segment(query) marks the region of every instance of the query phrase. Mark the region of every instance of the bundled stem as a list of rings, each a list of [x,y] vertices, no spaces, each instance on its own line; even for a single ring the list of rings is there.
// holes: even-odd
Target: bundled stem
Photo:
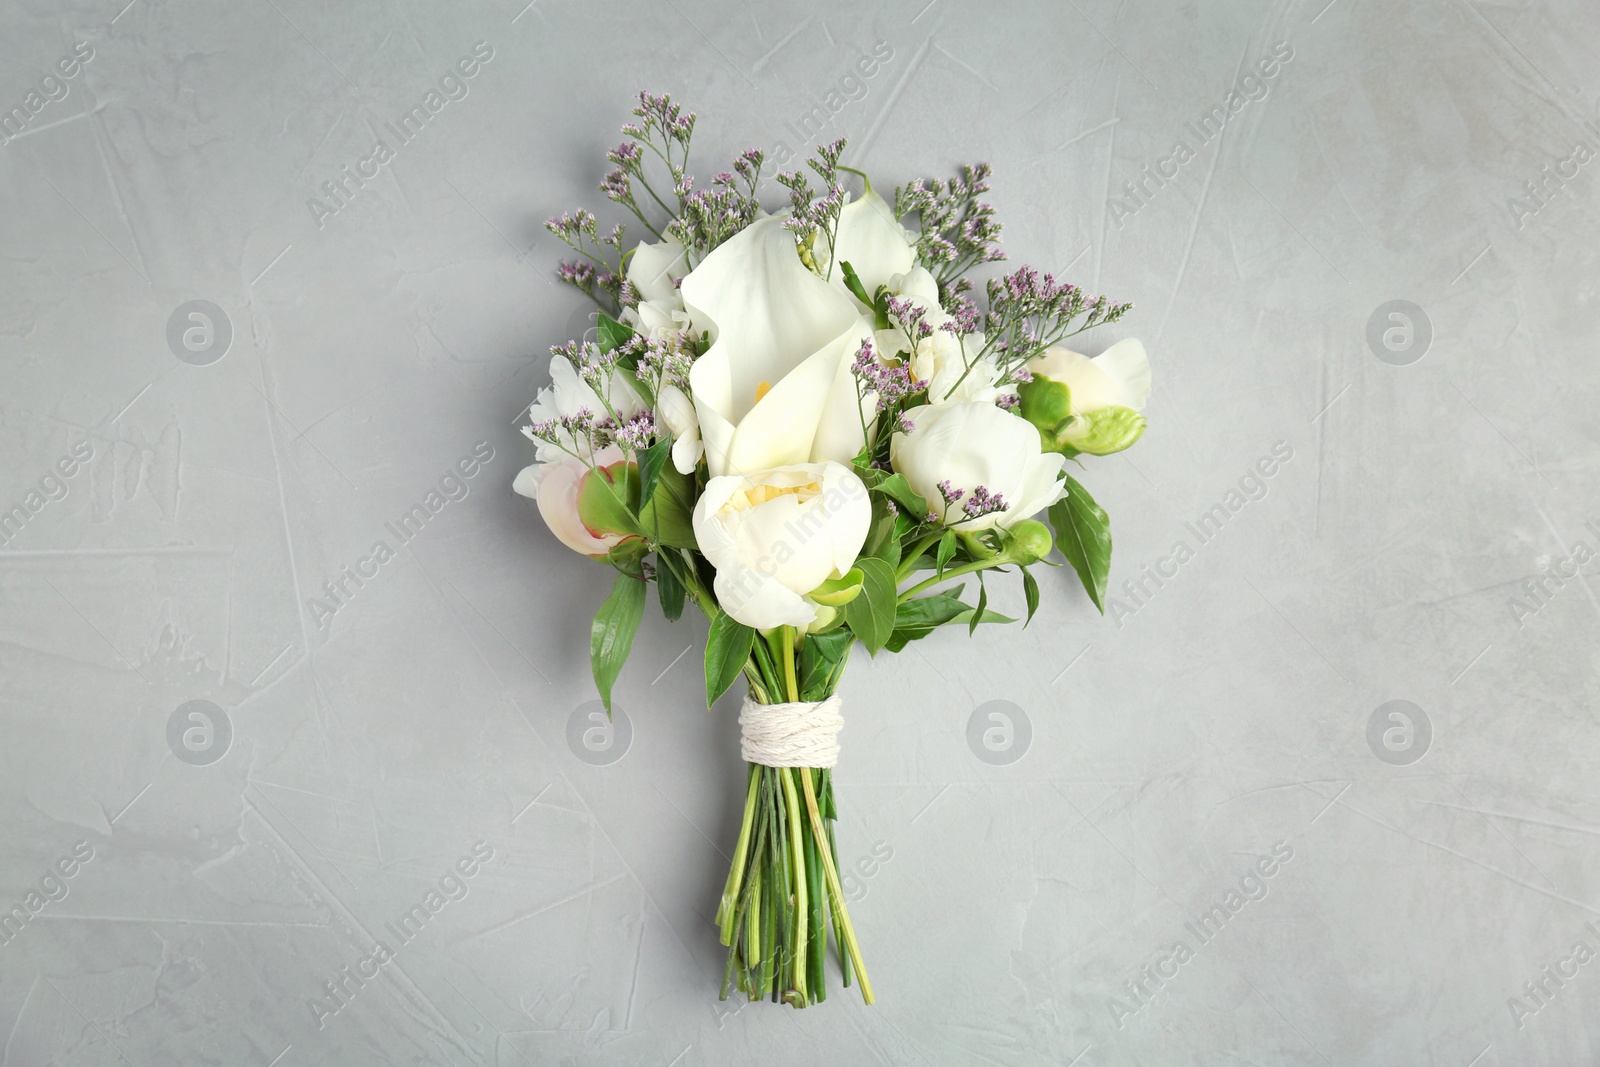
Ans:
[[[734,987],[753,1000],[766,997],[801,1008],[826,999],[825,969],[827,937],[831,928],[845,987],[858,979],[865,1004],[874,1000],[837,872],[837,851],[831,825],[836,812],[830,772],[825,768],[772,767],[750,763],[744,813],[738,842],[716,917],[722,943],[730,948],[720,997],[725,1000]],[[752,654],[751,671],[762,679],[761,690],[799,701],[794,630],[786,626],[775,633],[769,655]]]

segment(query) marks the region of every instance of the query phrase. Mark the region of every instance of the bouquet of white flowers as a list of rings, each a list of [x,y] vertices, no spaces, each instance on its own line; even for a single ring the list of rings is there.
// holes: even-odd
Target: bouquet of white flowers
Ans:
[[[1032,567],[1058,548],[1102,612],[1111,548],[1107,515],[1064,467],[1068,459],[1119,452],[1141,437],[1151,372],[1141,343],[1123,339],[1092,360],[1059,345],[1084,329],[1116,322],[1129,309],[1026,267],[986,281],[986,308],[975,302],[969,270],[1004,258],[982,163],[947,181],[913,181],[885,201],[864,174],[840,164],[844,140],[820,147],[809,163],[821,189],[800,172],[776,175],[790,195],[786,213],[769,213],[759,201],[764,153],[749,149],[699,190],[686,170],[695,118],[668,97],[642,93],[600,189],[636,217],[653,239],[626,248],[620,224],[604,232],[591,212],[564,213],[546,224],[577,253],[557,274],[600,306],[593,332],[552,349],[551,380],[527,412],[537,458],[514,481],[562,543],[619,571],[591,629],[592,674],[606,708],[640,622],[651,583],[669,620],[691,600],[711,619],[704,660],[707,706],[743,678],[742,752],[750,767],[743,820],[716,920],[730,956],[722,988],[801,1007],[824,999],[826,937],[831,926],[843,979],[874,999],[838,878],[833,828],[840,711],[836,689],[852,646],[895,652],[945,626],[1016,621],[987,608],[986,573],[1020,573],[1030,620],[1040,597]],[[860,177],[862,192],[846,193],[847,173]],[[1046,511],[1055,534],[1031,516]]]

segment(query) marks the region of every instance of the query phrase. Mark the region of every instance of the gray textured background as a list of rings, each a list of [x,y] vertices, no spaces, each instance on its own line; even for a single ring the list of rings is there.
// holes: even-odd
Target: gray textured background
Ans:
[[[94,55],[0,152],[1,507],[29,513],[0,549],[0,901],[9,909],[42,883],[57,897],[0,947],[0,1057],[7,1065],[596,1064],[1581,1064],[1600,1057],[1600,963],[1572,956],[1599,911],[1595,593],[1584,560],[1600,542],[1594,359],[1599,311],[1593,169],[1553,181],[1595,134],[1600,16],[1591,5],[1351,0],[1203,5],[895,3],[874,9],[682,0],[598,8],[569,1],[426,4],[21,2],[0,10],[0,110],[16,107],[79,41]],[[827,124],[884,186],[990,158],[1011,254],[1138,305],[1113,334],[1142,336],[1156,366],[1150,433],[1130,455],[1092,462],[1086,480],[1114,516],[1116,587],[1188,544],[1193,556],[1101,619],[1064,570],[1044,574],[1045,608],[1027,631],[951,632],[847,673],[840,850],[879,1005],[838,994],[805,1013],[715,1001],[723,956],[710,922],[742,801],[732,702],[702,710],[700,619],[668,627],[652,609],[619,691],[634,731],[624,759],[596,767],[568,742],[569,718],[591,697],[585,630],[610,576],[560,547],[508,485],[531,451],[514,424],[545,375],[544,347],[581,323],[580,298],[551,284],[547,213],[589,204],[632,91],[667,88],[696,108],[702,178],[746,144],[801,146],[792,129],[880,41],[893,56]],[[494,57],[340,212],[317,220],[307,204],[481,40]],[[168,317],[191,299],[220,306],[233,340],[210,366],[180,361],[167,341]],[[1022,759],[993,766],[967,745],[969,717],[988,701],[1010,701],[1032,728]],[[494,456],[408,545],[386,530],[481,441]],[[1294,57],[1203,147],[1188,129],[1280,41]],[[384,932],[479,843],[492,857],[411,941]],[[1293,456],[1203,545],[1189,528],[1280,442]],[[1187,930],[1279,843],[1291,855],[1207,944]],[[1368,318],[1397,298],[1421,306],[1432,345],[1375,355]],[[383,538],[397,553],[326,620],[307,601]],[[1109,201],[1182,138],[1195,156],[1129,216]],[[333,1016],[311,1003],[382,938],[395,956]],[[169,719],[190,699],[221,707],[232,734],[197,732],[169,743]],[[1523,984],[1577,966],[1537,1011]],[[75,446],[93,457],[65,481],[40,483]],[[1420,708],[1399,720],[1368,722],[1391,699]]]

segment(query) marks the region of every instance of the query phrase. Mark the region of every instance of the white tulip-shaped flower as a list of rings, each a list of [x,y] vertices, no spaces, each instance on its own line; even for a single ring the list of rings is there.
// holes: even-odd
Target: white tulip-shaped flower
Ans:
[[[1020,388],[1023,415],[1036,425],[1048,446],[1067,454],[1085,453],[1103,455],[1123,450],[1137,441],[1147,425],[1142,413],[1151,392],[1151,369],[1145,349],[1139,340],[1127,337],[1093,358],[1054,345],[1026,365],[1034,380]]]
[[[598,534],[586,527],[579,514],[578,502],[583,478],[591,472],[588,464],[572,456],[559,455],[553,461],[528,465],[518,473],[513,484],[514,491],[536,501],[540,514],[554,535],[566,546],[591,558],[604,559],[611,548],[625,539],[622,534]],[[622,462],[625,458],[617,446],[607,446],[594,454],[595,465],[603,467]]]
[[[693,530],[700,550],[716,570],[714,589],[720,607],[738,622],[762,630],[784,625],[807,627],[817,619],[817,606],[805,596],[830,579],[844,576],[853,566],[866,538],[872,515],[868,492],[862,480],[843,464],[827,463],[789,465],[744,475],[711,477],[693,512]]]
[[[891,465],[904,476],[940,520],[962,531],[973,532],[994,527],[1007,528],[1047,507],[1064,495],[1060,476],[1066,457],[1043,452],[1038,432],[1031,423],[986,401],[919,406],[906,414],[913,427],[910,433],[896,432],[891,440]]]
[[[593,388],[583,381],[571,362],[563,356],[553,356],[550,365],[551,385],[540,390],[528,413],[531,424],[535,425],[577,416],[586,411],[600,420],[608,416],[607,409]],[[529,425],[522,430],[535,444],[535,457],[542,462],[551,462],[588,449],[586,442],[570,432],[557,432],[559,444],[535,435]],[[624,422],[643,410],[643,403],[630,382],[621,373],[613,372],[607,396],[618,418]]]

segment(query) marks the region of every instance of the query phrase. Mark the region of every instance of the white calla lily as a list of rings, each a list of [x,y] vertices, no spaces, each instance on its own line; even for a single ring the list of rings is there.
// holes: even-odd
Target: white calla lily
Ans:
[[[781,216],[760,219],[710,253],[682,282],[679,290],[695,330],[708,332],[714,341],[690,370],[690,386],[711,475],[854,457],[863,444],[863,410],[850,367],[861,341],[872,336],[871,323],[859,314],[856,304],[842,289],[828,285],[803,265]]]
[[[841,208],[834,245],[836,252],[829,270],[830,255],[825,234],[819,234],[815,257],[831,283],[844,286],[841,263],[848,262],[859,277],[868,296],[875,294],[879,285],[889,285],[893,277],[913,270],[915,254],[912,238],[894,216],[892,208],[869,185],[863,194]]]

